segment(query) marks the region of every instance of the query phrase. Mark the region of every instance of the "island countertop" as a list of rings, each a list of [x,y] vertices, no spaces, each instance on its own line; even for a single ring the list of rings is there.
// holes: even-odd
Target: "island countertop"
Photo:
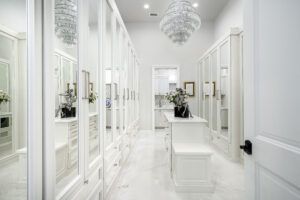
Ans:
[[[187,118],[182,118],[176,117],[174,116],[174,112],[164,112],[164,114],[166,118],[169,123],[207,123],[207,120],[204,119],[199,117],[200,116],[193,115],[193,117]]]

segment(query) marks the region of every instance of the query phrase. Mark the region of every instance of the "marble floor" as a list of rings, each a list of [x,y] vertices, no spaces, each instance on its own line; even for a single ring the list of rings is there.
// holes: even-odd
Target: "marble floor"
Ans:
[[[176,193],[168,170],[167,161],[167,153],[164,147],[164,139],[163,134],[159,133],[144,132],[140,132],[135,146],[111,191],[109,200],[244,200],[244,178],[243,165],[229,161],[215,150],[212,161],[213,165],[213,178],[216,184],[215,192],[211,194],[183,193]]]

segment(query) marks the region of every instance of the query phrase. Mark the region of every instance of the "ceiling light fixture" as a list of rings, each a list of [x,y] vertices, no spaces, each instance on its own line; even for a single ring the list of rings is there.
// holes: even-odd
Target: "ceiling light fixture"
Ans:
[[[146,9],[146,10],[150,8],[149,4],[144,4],[144,9]]]
[[[173,42],[177,44],[182,45],[188,40],[192,33],[200,28],[201,24],[201,20],[199,15],[196,11],[196,10],[188,0],[173,0],[169,6],[167,10],[160,23],[160,27],[161,31],[165,33]]]
[[[63,42],[69,46],[72,46],[77,44],[77,9],[76,0],[56,0],[55,7],[55,32],[58,38],[62,40]]]
[[[197,8],[199,6],[198,3],[195,2],[195,4],[194,2],[192,6],[195,8]]]

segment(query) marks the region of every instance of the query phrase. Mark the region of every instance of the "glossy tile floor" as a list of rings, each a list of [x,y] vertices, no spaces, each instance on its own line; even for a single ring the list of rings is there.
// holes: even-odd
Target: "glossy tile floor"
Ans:
[[[167,157],[167,153],[164,147],[164,138],[162,133],[140,132],[136,143],[128,160],[120,174],[119,178],[112,189],[109,200],[244,200],[244,184],[243,165],[229,161],[219,153],[215,151],[212,162],[213,164],[213,176],[216,183],[216,187],[215,192],[211,194],[183,193],[176,193],[168,170]]]

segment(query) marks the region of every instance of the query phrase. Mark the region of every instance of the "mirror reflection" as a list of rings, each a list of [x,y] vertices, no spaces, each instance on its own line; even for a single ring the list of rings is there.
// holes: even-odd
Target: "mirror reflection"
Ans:
[[[112,87],[114,87],[112,83],[113,83],[112,70],[112,49],[113,51],[112,44],[112,11],[108,4],[106,3],[105,2],[106,10],[105,8],[106,12],[105,38],[105,42],[106,50],[104,59],[105,61],[105,70],[106,90],[106,137],[105,146],[111,145],[113,141],[112,120],[112,102],[113,104],[112,95]]]
[[[0,189],[0,199],[26,199],[27,191],[27,110],[27,41],[26,37],[27,33],[27,19],[26,0],[12,0],[8,1],[0,1]]]
[[[54,46],[53,52],[54,78],[54,86],[55,95],[52,100],[55,107],[54,123],[52,129],[55,136],[55,143],[56,173],[56,186],[55,190],[57,195],[75,179],[78,175],[79,146],[78,143],[78,121],[79,117],[78,112],[79,109],[78,104],[78,30],[77,25],[78,21],[77,2],[76,0],[67,1],[63,0],[55,0],[55,4],[53,12],[55,17],[53,34]]]

